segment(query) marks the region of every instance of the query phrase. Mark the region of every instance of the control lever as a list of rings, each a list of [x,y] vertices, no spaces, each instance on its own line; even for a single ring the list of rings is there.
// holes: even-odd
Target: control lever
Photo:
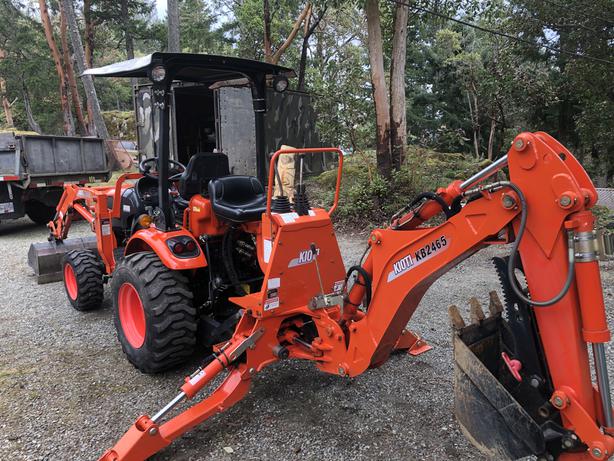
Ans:
[[[333,293],[329,294],[325,294],[318,261],[318,249],[314,243],[311,243],[310,248],[315,266],[320,287],[320,293],[310,300],[309,307],[312,310],[329,307],[337,305],[343,310],[344,299],[343,294],[339,294]]]
[[[311,243],[310,248],[315,266],[320,287],[320,294],[324,296],[324,290],[320,272],[317,257],[318,250],[315,244],[316,243]]]

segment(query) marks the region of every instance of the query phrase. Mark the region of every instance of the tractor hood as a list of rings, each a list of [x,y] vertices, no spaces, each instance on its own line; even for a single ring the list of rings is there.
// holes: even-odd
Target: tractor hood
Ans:
[[[146,56],[120,62],[97,68],[87,69],[83,75],[114,77],[141,78],[149,78],[151,69],[157,66],[163,66],[173,80],[207,83],[244,78],[254,79],[257,75],[271,77],[277,76],[292,77],[296,75],[292,69],[263,62],[238,58],[213,55],[182,53],[162,53],[158,52]]]

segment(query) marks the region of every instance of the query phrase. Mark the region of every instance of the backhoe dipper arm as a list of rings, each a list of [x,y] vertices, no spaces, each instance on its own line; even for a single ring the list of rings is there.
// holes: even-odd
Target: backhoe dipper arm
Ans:
[[[349,376],[355,376],[386,361],[400,335],[427,289],[440,275],[488,244],[509,242],[516,235],[514,250],[518,249],[533,302],[540,340],[554,391],[549,401],[561,414],[564,427],[575,432],[588,448],[586,452],[563,455],[568,459],[607,459],[614,451],[614,439],[600,429],[612,427],[610,392],[605,363],[604,344],[610,340],[594,243],[592,207],[596,201],[596,192],[588,176],[571,153],[546,133],[523,133],[517,137],[500,167],[508,165],[510,181],[484,185],[478,181],[492,175],[492,170],[479,179],[453,184],[439,193],[450,204],[450,191],[460,194],[482,194],[481,198],[472,200],[439,227],[415,228],[415,217],[403,218],[390,228],[373,230],[369,242],[371,250],[363,266],[370,279],[373,294],[367,313],[347,322],[350,335],[346,365]],[[598,385],[595,391],[591,378],[587,342],[592,344]],[[355,285],[349,294],[350,304],[359,304],[364,294],[364,283]],[[420,218],[440,212],[438,202],[427,202],[429,213],[421,211]],[[570,276],[568,288],[565,282]]]

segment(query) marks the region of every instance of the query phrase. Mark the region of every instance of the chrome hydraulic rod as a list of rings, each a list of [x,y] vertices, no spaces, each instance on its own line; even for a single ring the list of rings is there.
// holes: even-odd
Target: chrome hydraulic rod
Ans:
[[[186,398],[186,394],[183,392],[181,392],[163,408],[151,418],[153,422],[156,422],[162,418],[171,410],[175,407]]]
[[[464,191],[483,180],[493,175],[503,168],[507,166],[508,162],[508,157],[509,156],[505,155],[479,172],[472,176],[466,180],[460,185],[460,189]]]
[[[612,408],[611,395],[604,344],[602,343],[593,343],[592,345],[597,383],[602,405],[604,417],[603,423],[605,427],[614,427],[614,419],[612,415]]]

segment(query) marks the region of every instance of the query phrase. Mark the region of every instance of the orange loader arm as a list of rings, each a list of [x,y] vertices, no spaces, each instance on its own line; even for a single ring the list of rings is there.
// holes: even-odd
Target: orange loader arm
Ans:
[[[321,371],[350,378],[383,364],[399,345],[407,324],[428,288],[438,277],[479,250],[494,244],[512,244],[503,275],[509,291],[506,298],[515,300],[505,320],[495,304],[488,319],[476,306],[474,324],[458,330],[455,338],[463,341],[457,352],[469,359],[473,383],[498,422],[487,420],[492,414],[478,413],[480,421],[459,417],[462,426],[478,441],[470,422],[499,432],[486,434],[501,451],[515,458],[532,454],[548,459],[575,460],[605,460],[614,453],[613,421],[604,345],[610,340],[593,233],[594,218],[590,210],[598,198],[590,179],[573,155],[549,135],[540,132],[519,134],[505,157],[465,182],[458,181],[412,205],[395,216],[390,227],[371,231],[365,262],[350,269],[356,273],[356,283],[346,291],[350,276],[343,279],[342,261],[327,210],[315,209],[307,216],[264,215],[258,247],[271,247],[263,267],[264,279],[261,292],[232,299],[244,312],[231,340],[219,347],[203,366],[187,377],[178,395],[153,417],[141,416],[114,447],[101,456],[100,461],[130,461],[145,460],[191,428],[238,402],[248,391],[252,377],[269,364],[286,359],[311,360]],[[191,399],[224,369],[229,373],[214,393],[165,422],[165,417],[183,402]],[[447,220],[435,227],[421,227],[428,219],[444,210]],[[525,324],[512,317],[514,305],[529,316]],[[503,167],[508,167],[509,180],[489,180]],[[591,345],[596,379],[593,383],[587,345]],[[519,287],[515,274],[523,269],[527,287]],[[484,356],[475,361],[467,352]],[[275,174],[273,159],[269,172]]]

